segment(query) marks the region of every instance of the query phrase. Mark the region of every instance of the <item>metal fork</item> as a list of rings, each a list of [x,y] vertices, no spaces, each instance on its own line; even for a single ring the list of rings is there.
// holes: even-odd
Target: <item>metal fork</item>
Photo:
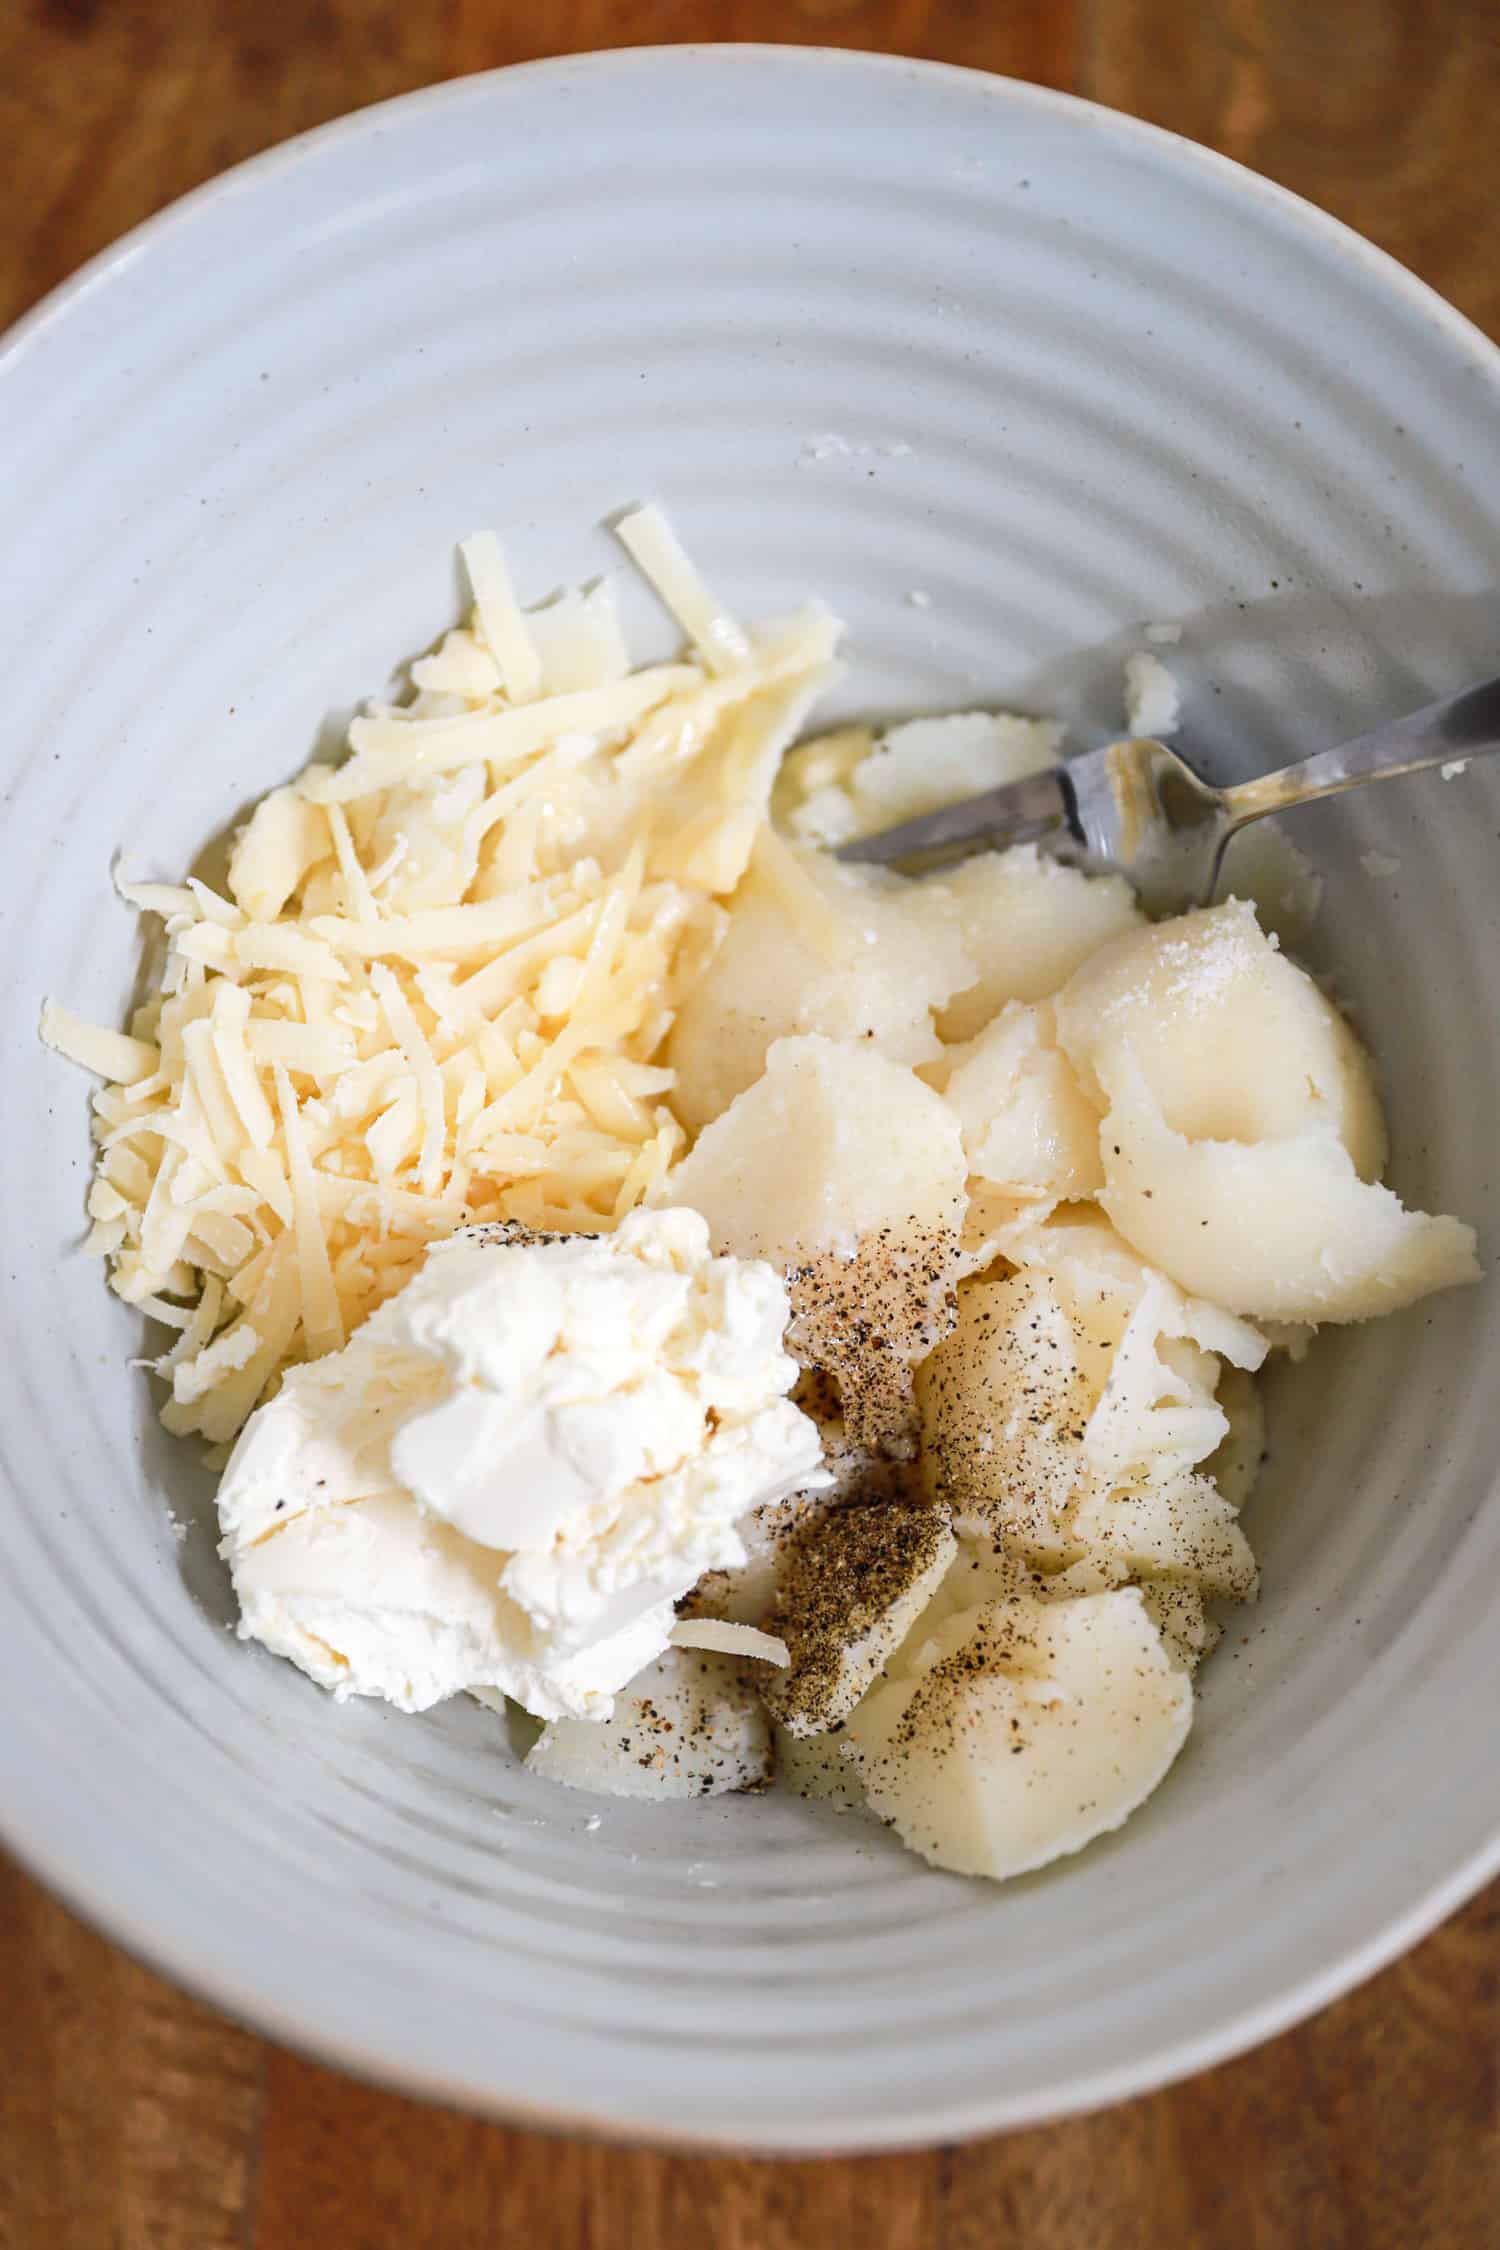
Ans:
[[[1461,762],[1500,750],[1500,679],[1492,679],[1277,772],[1222,789],[1213,788],[1182,758],[1154,738],[1129,738],[838,848],[837,857],[847,861],[896,864],[921,860],[930,867],[974,852],[1048,838],[1092,867],[1118,870],[1131,880],[1148,910],[1164,914],[1211,901],[1228,842],[1246,824],[1370,782]]]

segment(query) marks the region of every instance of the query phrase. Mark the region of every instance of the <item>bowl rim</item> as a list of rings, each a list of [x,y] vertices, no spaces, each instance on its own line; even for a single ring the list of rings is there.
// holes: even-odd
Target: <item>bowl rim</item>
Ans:
[[[1391,1964],[1500,1874],[1500,1807],[1490,1834],[1447,1875],[1323,1966],[1204,2030],[1167,2040],[1112,2069],[1077,2072],[1024,2094],[913,2106],[898,2128],[878,2117],[828,2136],[816,2124],[717,2133],[618,2106],[608,2113],[538,2102],[420,2065],[397,2074],[352,2039],[319,2026],[313,2005],[297,2013],[266,1999],[249,1978],[226,1971],[211,1952],[115,1905],[102,1866],[76,1860],[43,1833],[22,1829],[0,1798],[0,1846],[64,1905],[135,1960],[256,2034],[368,2085],[528,2130],[699,2154],[846,2155],[918,2149],[1078,2117],[1163,2088],[1239,2056],[1306,2020]],[[1198,141],[1078,94],[965,66],[856,48],[728,41],[630,46],[550,56],[446,79],[348,112],[249,157],[166,204],[95,254],[0,333],[0,385],[30,346],[61,323],[79,303],[199,217],[297,167],[325,149],[380,135],[393,120],[484,102],[497,82],[519,77],[620,76],[750,57],[792,68],[955,83],[1004,107],[1049,114],[1129,146],[1169,154],[1185,171],[1265,210],[1363,272],[1431,323],[1492,382],[1500,387],[1500,345],[1400,261],[1320,206]]]

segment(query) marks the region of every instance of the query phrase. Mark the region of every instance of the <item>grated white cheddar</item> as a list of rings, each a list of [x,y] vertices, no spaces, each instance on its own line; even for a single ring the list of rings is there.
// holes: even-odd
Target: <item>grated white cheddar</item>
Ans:
[[[87,1022],[50,1000],[44,1004],[41,1021],[41,1035],[45,1042],[63,1055],[105,1079],[126,1087],[152,1076],[159,1066],[158,1048],[143,1040]]]
[[[743,628],[709,591],[660,510],[652,505],[626,514],[615,525],[617,536],[700,652],[711,671],[722,673],[737,669],[747,662],[751,647]]]
[[[838,624],[819,608],[753,636],[710,594],[657,509],[626,517],[618,532],[693,644],[686,658],[632,671],[607,583],[522,611],[498,543],[485,533],[463,543],[473,614],[411,667],[412,696],[355,718],[342,764],[315,763],[261,800],[233,844],[227,885],[116,880],[121,897],[160,922],[166,946],[156,991],[123,1032],[91,1024],[48,1002],[41,1028],[48,1045],[98,1074],[88,1248],[110,1259],[112,1287],[174,1334],[156,1367],[170,1385],[165,1424],[222,1446],[291,1363],[336,1349],[411,1276],[430,1242],[466,1224],[508,1220],[546,1231],[608,1230],[652,1193],[684,1146],[661,1053],[678,996],[710,960],[725,926],[723,907],[764,827],[780,753],[834,670]]]
[[[461,551],[474,596],[477,629],[495,662],[504,690],[514,704],[534,699],[542,684],[542,669],[537,649],[515,595],[510,572],[497,537],[491,532],[478,533],[462,544]]]
[[[785,1670],[791,1662],[786,1641],[749,1624],[709,1619],[684,1619],[673,1625],[669,1638],[672,1646],[762,1660]]]

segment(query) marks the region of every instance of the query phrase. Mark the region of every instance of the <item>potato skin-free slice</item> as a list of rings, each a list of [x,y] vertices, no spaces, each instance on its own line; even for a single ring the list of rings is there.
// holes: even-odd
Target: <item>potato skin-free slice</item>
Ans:
[[[1002,1879],[1040,1868],[1121,1824],[1164,1777],[1190,1730],[1194,1696],[1187,1672],[1172,1662],[1137,1588],[1062,1601],[1011,1599],[959,1614],[936,1634],[926,1670],[877,1685],[845,1723],[869,1803],[913,1849],[939,1868]]]
[[[723,941],[711,964],[681,996],[666,1055],[677,1079],[669,1100],[678,1117],[693,1133],[704,1129],[761,1076],[771,1044],[786,1036],[817,1035],[869,1048],[907,1066],[939,1053],[931,1012],[971,979],[973,971],[945,885],[912,884],[882,872],[843,866],[769,840],[763,842],[735,896]]]
[[[965,1194],[965,1165],[958,1119],[942,1098],[906,1068],[866,1046],[811,1036],[779,1040],[768,1050],[765,1072],[714,1121],[664,1183],[659,1199],[701,1211],[718,1251],[769,1259],[786,1274],[793,1313],[787,1344],[805,1367],[822,1368],[837,1386],[846,1440],[866,1452],[909,1457],[916,1450],[912,1368],[932,1350],[951,1322]]]
[[[530,1771],[580,1790],[615,1796],[665,1802],[757,1788],[769,1782],[775,1760],[770,1725],[744,1665],[729,1657],[690,1649],[670,1649],[616,1694],[613,1715],[605,1721],[554,1720],[545,1727],[524,1762]]]

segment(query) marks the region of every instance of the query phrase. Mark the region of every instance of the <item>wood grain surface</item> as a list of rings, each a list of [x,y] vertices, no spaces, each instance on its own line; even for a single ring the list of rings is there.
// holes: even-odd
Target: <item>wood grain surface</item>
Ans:
[[[97,1938],[0,1858],[0,2250],[497,2250],[991,2250],[1500,2250],[1500,1884],[1398,1965],[1300,2030],[1191,2083],[1092,2118],[921,2156],[792,2164],[663,2156],[510,2132],[357,2085],[271,2046],[180,1995]],[[712,36],[899,49],[1073,88],[1216,146],[1320,202],[1403,259],[1499,336],[1500,8],[1496,0],[717,0],[258,0],[2,0],[0,46],[0,324],[126,228],[233,161],[348,109],[459,73],[564,50]]]

